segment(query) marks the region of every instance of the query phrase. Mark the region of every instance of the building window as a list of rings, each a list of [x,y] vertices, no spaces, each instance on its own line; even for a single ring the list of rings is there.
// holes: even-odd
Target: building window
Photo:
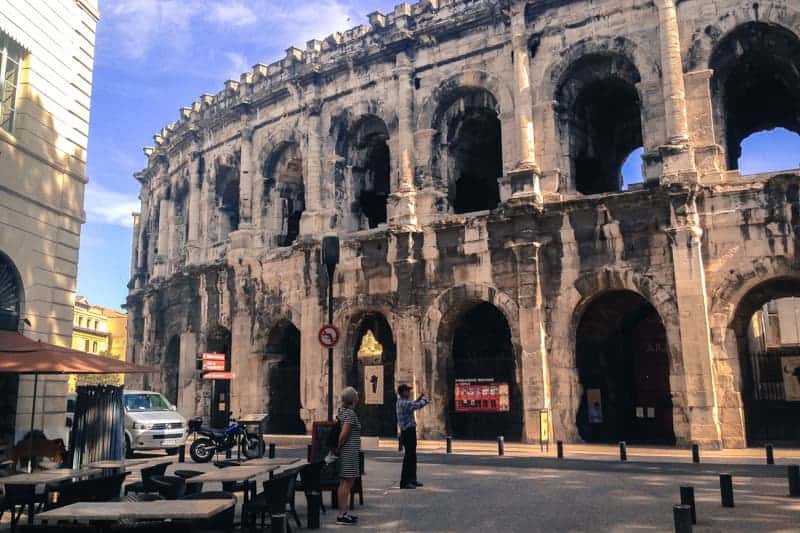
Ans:
[[[90,341],[87,339],[85,339],[84,342],[84,350],[85,352],[89,352],[90,346]]]
[[[82,316],[78,318],[78,327],[82,328],[84,320]]]
[[[0,127],[11,133],[13,129],[16,106],[16,99],[23,52],[20,46],[13,41],[6,35],[0,32]]]
[[[98,349],[98,345],[96,341],[94,341],[92,345],[92,353],[97,353]]]

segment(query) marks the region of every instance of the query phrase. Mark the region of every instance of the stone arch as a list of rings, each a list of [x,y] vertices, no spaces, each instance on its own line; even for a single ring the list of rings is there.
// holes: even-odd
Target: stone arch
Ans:
[[[470,308],[483,303],[491,304],[504,316],[509,328],[517,375],[517,381],[520,386],[520,378],[522,350],[520,342],[519,319],[519,308],[512,298],[495,287],[469,284],[450,288],[439,294],[429,306],[423,319],[421,328],[424,374],[427,379],[425,387],[433,396],[433,411],[428,418],[430,425],[424,429],[427,437],[442,436],[447,430],[448,388],[448,365],[452,355],[452,343],[458,317]]]
[[[304,152],[301,144],[293,134],[291,137],[272,145],[272,149],[261,168],[262,183],[261,188],[261,218],[265,220],[266,240],[278,246],[290,246],[298,237],[300,230],[300,220],[306,206]]]
[[[212,427],[226,427],[229,420],[231,393],[231,380],[212,380],[210,388],[209,420]],[[232,366],[232,340],[231,331],[223,325],[215,324],[209,328],[205,338],[205,351],[211,353],[221,353],[226,355],[226,371],[230,371]]]
[[[722,425],[724,439],[738,446],[762,443],[767,439],[779,439],[786,426],[794,427],[780,418],[786,414],[794,421],[799,414],[795,411],[785,411],[782,405],[775,421],[771,408],[776,406],[769,396],[762,398],[754,389],[754,373],[751,348],[748,342],[748,330],[752,316],[768,301],[788,296],[800,296],[800,268],[785,257],[767,257],[753,261],[743,269],[731,270],[712,293],[710,309],[710,320],[712,349],[716,365],[720,373],[732,377],[721,383],[723,397],[726,401],[721,410],[728,420],[737,422]],[[764,422],[777,422],[778,430],[771,435],[764,434]],[[800,438],[800,434],[796,433],[791,439],[796,443]]]
[[[305,425],[301,418],[301,411],[303,407],[302,394],[301,333],[291,320],[284,318],[275,322],[269,330],[263,355],[263,367],[262,371],[263,387],[268,392],[267,410],[270,420],[269,432],[279,434],[305,434]]]
[[[0,250],[0,329],[4,330],[17,331],[20,326],[20,320],[24,315],[24,288],[20,274],[16,266],[10,257]]]

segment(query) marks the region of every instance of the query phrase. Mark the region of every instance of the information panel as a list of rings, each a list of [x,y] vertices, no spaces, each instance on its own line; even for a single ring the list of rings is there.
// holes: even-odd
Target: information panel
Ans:
[[[496,412],[510,412],[509,389],[508,383],[499,383],[489,379],[458,379],[455,384],[455,412],[487,413]]]

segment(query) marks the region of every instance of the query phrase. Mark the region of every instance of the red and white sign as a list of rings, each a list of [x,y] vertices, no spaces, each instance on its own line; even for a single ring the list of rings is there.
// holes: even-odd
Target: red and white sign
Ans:
[[[455,386],[455,412],[485,413],[500,412],[506,412],[510,411],[509,392],[509,385],[505,383],[497,383],[492,380],[479,379],[475,380],[457,380]]]
[[[334,326],[329,324],[323,326],[320,330],[318,336],[319,341],[322,346],[326,348],[333,348],[338,343],[340,336],[339,330]]]
[[[209,372],[203,375],[203,380],[231,380],[235,378],[235,374],[231,372]]]
[[[212,372],[222,372],[226,371],[226,354],[210,353],[202,353],[202,370]]]

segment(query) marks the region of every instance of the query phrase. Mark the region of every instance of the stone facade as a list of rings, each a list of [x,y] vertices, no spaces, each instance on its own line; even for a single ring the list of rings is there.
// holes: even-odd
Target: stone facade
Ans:
[[[591,439],[596,428],[586,424],[587,399],[596,388],[611,429],[598,440],[620,438],[738,447],[758,438],[751,430],[758,398],[746,354],[747,322],[769,298],[797,294],[800,277],[796,250],[800,212],[797,171],[742,177],[736,168],[740,142],[751,133],[778,126],[798,131],[800,5],[788,0],[747,3],[731,0],[579,1],[431,0],[368,16],[370,24],[287,50],[284,60],[262,65],[180,111],[180,119],[157,134],[140,180],[142,211],[136,218],[129,300],[129,360],[164,367],[146,386],[175,391],[183,414],[209,416],[226,387],[203,381],[195,359],[203,351],[224,351],[231,357],[230,407],[235,414],[272,411],[288,390],[299,389],[297,414],[307,424],[326,417],[327,364],[316,335],[325,318],[326,273],[320,265],[320,239],[331,233],[342,238],[341,260],[334,280],[335,322],[344,336],[335,351],[335,384],[363,386],[358,353],[365,322],[382,344],[386,387],[404,381],[433,394],[433,405],[418,416],[423,435],[485,436],[479,420],[453,413],[454,380],[492,369],[511,386],[511,414],[490,428],[536,442],[544,419],[557,440]],[[622,191],[620,168],[628,153],[642,145],[644,184]],[[365,417],[377,420],[393,411],[366,405]],[[633,393],[612,382],[630,370]],[[604,377],[591,354],[610,364]],[[497,345],[479,348],[487,338]]]
[[[62,0],[43,2],[35,0],[4,0],[0,9],[0,60],[7,50],[19,68],[13,73],[7,61],[3,61],[0,137],[0,271],[12,272],[12,284],[6,286],[0,278],[0,315],[10,309],[17,322],[1,326],[5,329],[18,329],[31,338],[70,347],[73,327],[73,307],[76,284],[81,227],[85,219],[83,204],[84,188],[87,182],[86,165],[94,56],[95,30],[99,15],[96,0]],[[51,376],[40,378],[36,405],[35,428],[44,428],[48,437],[65,439],[67,377]],[[6,412],[7,392],[16,399],[16,434],[0,436],[0,441],[18,440],[29,430],[32,410],[33,376],[23,376],[7,388],[5,375],[0,382],[3,424],[14,419],[14,408]],[[5,309],[9,297],[13,303]]]

